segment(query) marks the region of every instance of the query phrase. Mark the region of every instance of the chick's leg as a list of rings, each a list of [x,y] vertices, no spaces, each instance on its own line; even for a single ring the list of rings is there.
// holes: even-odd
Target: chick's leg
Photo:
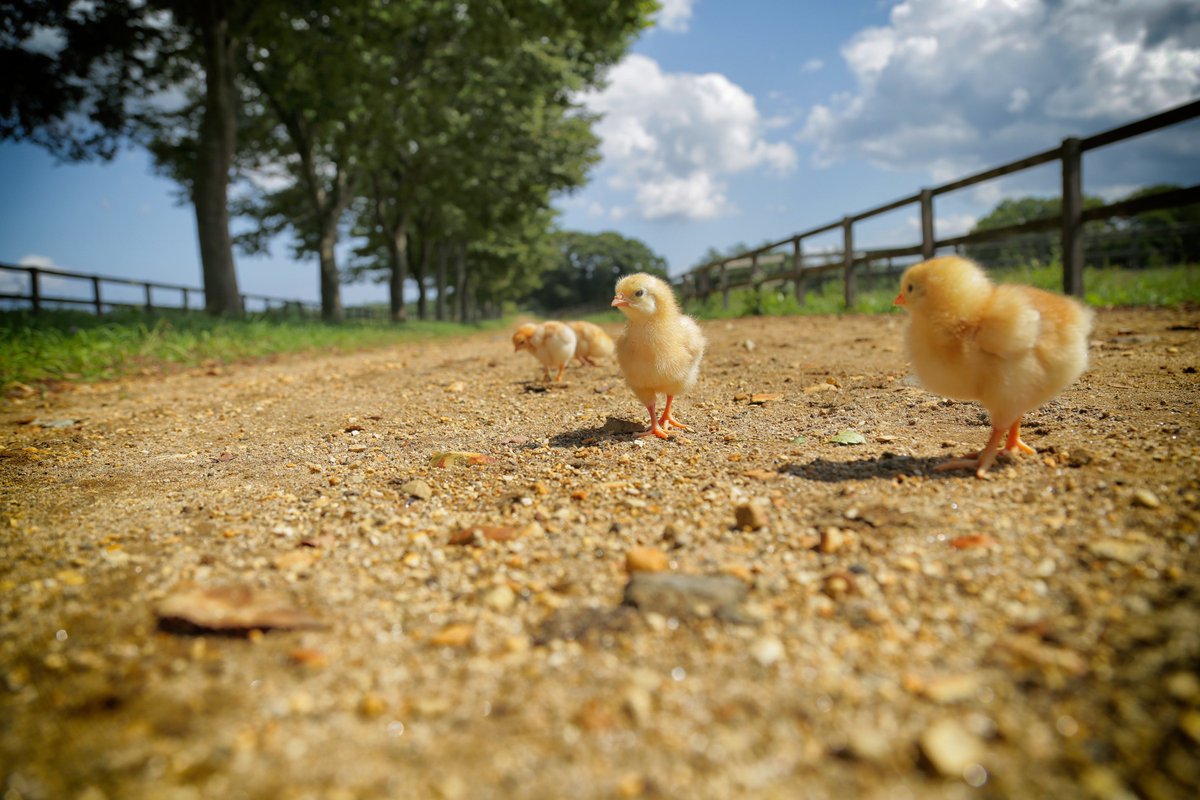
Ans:
[[[561,382],[563,373],[565,368],[565,362],[559,366],[557,374],[555,380],[557,382]],[[549,373],[547,369],[547,378]]]
[[[1004,451],[1010,454],[1015,450],[1030,455],[1036,454],[1036,450],[1021,440],[1020,435],[1020,419],[1009,428]]]
[[[974,469],[977,478],[983,479],[996,458],[1000,444],[1006,433],[1005,428],[993,426],[992,431],[986,446],[979,454],[964,458],[951,459],[934,467],[934,471],[938,472],[959,469]]]
[[[655,402],[652,401],[645,404],[650,416],[651,427],[637,436],[643,437],[652,435],[664,439],[670,439],[669,433],[661,426],[655,412]]]
[[[671,415],[671,408],[673,401],[673,396],[667,394],[666,402],[663,414],[662,414],[657,423],[665,429],[672,427],[691,432],[692,428],[681,423],[674,419]]]

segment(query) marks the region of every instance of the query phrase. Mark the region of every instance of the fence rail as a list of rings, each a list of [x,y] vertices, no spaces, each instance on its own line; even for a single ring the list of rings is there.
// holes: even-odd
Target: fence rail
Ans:
[[[1083,296],[1083,225],[1087,222],[1200,203],[1200,184],[1083,210],[1082,153],[1200,117],[1200,99],[1178,107],[1087,137],[1065,138],[1059,146],[934,187],[925,188],[913,194],[789,236],[772,243],[692,269],[678,278],[680,291],[685,299],[707,299],[713,292],[721,291],[723,307],[728,308],[731,289],[751,287],[756,289],[769,282],[792,282],[797,300],[803,302],[809,277],[840,270],[844,288],[844,301],[847,309],[855,304],[858,267],[868,264],[912,256],[929,259],[941,248],[986,242],[1057,228],[1061,234],[1064,292]],[[1030,220],[1014,225],[951,237],[936,237],[933,198],[1054,161],[1062,163],[1062,212],[1059,216]],[[854,247],[854,224],[914,204],[920,208],[921,241],[915,245],[867,250]],[[804,240],[841,229],[841,250],[815,255],[803,252]],[[790,244],[791,254],[776,252]]]
[[[142,281],[50,268],[0,263],[0,273],[18,273],[26,276],[29,291],[20,293],[4,290],[4,284],[0,284],[0,300],[28,303],[32,312],[37,314],[50,305],[87,306],[98,315],[117,308],[143,308],[148,311],[163,310],[203,311],[204,289],[176,284]],[[321,306],[317,303],[255,294],[240,294],[243,311],[261,311],[282,310],[294,312],[300,315],[319,314]],[[78,296],[51,295],[43,291],[42,277],[52,277],[91,285]],[[142,291],[142,302],[110,299],[102,289],[106,286],[122,286],[139,287]],[[155,299],[155,291],[166,291],[178,296],[178,303],[166,303]],[[199,296],[199,305],[192,306],[192,298]]]

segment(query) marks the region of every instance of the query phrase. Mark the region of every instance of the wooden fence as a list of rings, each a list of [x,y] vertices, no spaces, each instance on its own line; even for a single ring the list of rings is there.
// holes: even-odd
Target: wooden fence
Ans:
[[[1083,208],[1082,153],[1200,117],[1199,100],[1085,138],[1068,137],[1057,147],[941,185],[793,235],[764,246],[694,268],[678,278],[680,293],[686,299],[707,299],[712,292],[721,291],[723,304],[728,309],[730,289],[747,287],[758,288],[769,282],[792,282],[796,298],[802,303],[810,277],[840,271],[846,308],[852,307],[856,298],[856,279],[859,266],[882,263],[893,265],[895,259],[931,258],[941,248],[993,241],[1032,232],[1060,229],[1063,267],[1063,291],[1076,296],[1083,296],[1083,225],[1087,222],[1200,202],[1200,184],[1088,209]],[[1062,215],[1036,219],[1005,227],[938,239],[935,233],[933,198],[1054,161],[1061,161],[1062,189]],[[855,248],[854,224],[913,204],[920,207],[921,242],[910,246],[868,250]],[[804,240],[841,229],[842,250],[820,254],[804,253]],[[790,245],[791,253],[774,251]]]
[[[25,304],[36,314],[51,306],[84,306],[98,314],[118,308],[142,308],[147,311],[162,310],[204,311],[203,289],[185,286],[96,275],[42,267],[16,265],[0,263],[0,273],[22,273],[29,289],[25,292],[0,291],[0,300],[13,301]],[[242,311],[268,312],[273,310],[294,313],[299,316],[319,316],[321,306],[317,303],[252,294],[241,294]],[[52,295],[43,291],[43,277],[53,277],[81,284],[84,289],[75,296]],[[139,301],[113,299],[102,290],[106,286],[120,286],[139,287],[141,296]],[[193,306],[192,298],[197,298],[197,303]]]

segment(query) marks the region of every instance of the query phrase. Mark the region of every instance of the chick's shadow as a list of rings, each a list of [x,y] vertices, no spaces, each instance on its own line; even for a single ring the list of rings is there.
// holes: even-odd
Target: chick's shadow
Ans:
[[[788,462],[777,468],[779,473],[821,482],[836,483],[849,480],[890,479],[905,477],[949,478],[969,476],[973,473],[966,470],[941,472],[935,472],[933,468],[947,460],[947,456],[931,457],[889,455],[880,457],[872,457],[846,462],[828,460],[818,457],[807,463]]]
[[[549,444],[554,447],[565,448],[572,448],[584,446],[613,445],[630,441],[647,429],[644,423],[616,417],[608,417],[604,425],[577,429],[563,432],[550,437]],[[673,436],[668,442],[676,441]]]

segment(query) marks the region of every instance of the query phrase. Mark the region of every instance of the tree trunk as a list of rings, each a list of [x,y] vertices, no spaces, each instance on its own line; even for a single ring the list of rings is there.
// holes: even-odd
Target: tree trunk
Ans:
[[[455,263],[456,319],[460,322],[468,322],[467,282],[468,280],[466,266],[466,245],[460,242],[453,245],[453,252]]]
[[[430,259],[430,248],[426,245],[424,237],[418,237],[416,243],[417,254],[415,260],[411,262],[412,270],[418,293],[417,300],[417,318],[423,321],[428,318],[428,305],[426,280],[429,273]]]
[[[206,311],[212,315],[239,316],[243,310],[239,292],[229,227],[228,194],[229,175],[236,143],[236,103],[234,81],[236,43],[231,39],[225,4],[215,0],[203,0],[198,9],[204,53],[205,96],[198,155],[192,188],[202,269]]]
[[[443,322],[446,318],[447,263],[448,257],[446,242],[438,242],[435,246],[437,251],[436,256],[436,280],[435,319]]]
[[[340,282],[334,250],[334,246],[336,242],[336,231],[333,235],[323,232],[319,244],[320,288],[322,312],[322,319],[327,322],[337,322],[344,319],[344,311],[340,291]]]
[[[394,230],[389,237],[389,254],[391,269],[389,288],[390,309],[392,321],[401,322],[406,320],[404,289],[408,276],[408,236],[407,231],[408,223],[407,214],[402,214]]]

